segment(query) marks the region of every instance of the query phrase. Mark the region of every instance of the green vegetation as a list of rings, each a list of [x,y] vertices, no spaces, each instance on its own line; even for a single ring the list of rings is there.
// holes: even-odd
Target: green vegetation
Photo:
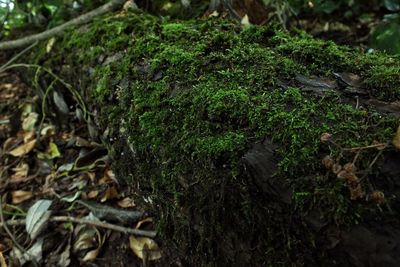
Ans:
[[[138,192],[147,208],[154,212],[165,247],[177,247],[191,266],[239,264],[246,261],[246,256],[234,251],[252,249],[252,263],[275,266],[323,265],[330,258],[314,244],[320,236],[307,226],[304,218],[312,211],[320,211],[322,220],[341,229],[345,229],[368,218],[388,216],[395,220],[395,215],[364,200],[352,200],[344,184],[322,166],[321,160],[328,153],[343,164],[354,160],[354,153],[343,151],[339,146],[346,148],[367,146],[374,142],[385,142],[391,139],[398,124],[398,120],[363,108],[358,109],[343,103],[338,93],[315,96],[302,92],[295,79],[296,74],[333,78],[333,72],[351,72],[361,76],[370,95],[384,101],[400,100],[400,60],[378,53],[366,55],[359,51],[314,39],[303,32],[288,34],[275,27],[252,26],[243,28],[231,22],[213,19],[183,22],[172,22],[142,14],[129,13],[123,16],[112,16],[96,20],[87,31],[78,30],[67,34],[51,57],[35,59],[46,64],[61,65],[61,56],[65,65],[95,68],[91,75],[82,75],[80,67],[67,69],[69,77],[86,76],[90,85],[85,91],[94,97],[92,107],[100,112],[99,125],[110,130],[107,141],[115,161],[114,169],[120,179],[124,179],[133,192]],[[292,204],[281,203],[260,191],[243,168],[240,160],[253,144],[265,138],[270,139],[279,146],[276,157],[280,159],[279,166],[272,179],[290,188]],[[358,169],[367,169],[376,155],[375,150],[365,150],[356,162]],[[337,145],[321,143],[320,136],[324,132],[332,133]],[[112,60],[119,52],[122,56]]]

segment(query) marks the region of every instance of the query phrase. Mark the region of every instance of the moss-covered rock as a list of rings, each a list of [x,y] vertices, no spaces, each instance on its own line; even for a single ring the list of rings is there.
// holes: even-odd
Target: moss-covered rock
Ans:
[[[88,28],[68,33],[51,57],[38,59],[45,65],[54,66],[62,63],[69,65],[68,73],[80,73],[83,65],[90,85],[85,92],[91,95],[93,108],[100,111],[99,125],[108,129],[107,144],[114,159],[114,171],[143,200],[137,199],[155,215],[164,248],[178,254],[170,257],[174,262],[176,257],[186,266],[296,266],[327,266],[356,264],[365,260],[340,246],[346,242],[341,233],[351,233],[355,225],[371,227],[377,223],[399,223],[399,212],[391,207],[399,207],[399,183],[388,164],[400,157],[389,144],[384,150],[361,148],[377,142],[385,143],[393,137],[398,121],[395,117],[379,113],[371,106],[360,106],[354,96],[344,94],[339,86],[333,86],[330,92],[316,95],[304,91],[296,76],[319,77],[334,81],[334,73],[353,73],[363,79],[362,89],[367,93],[360,97],[361,105],[370,98],[386,101],[400,100],[400,60],[381,54],[370,54],[315,39],[303,33],[284,33],[276,27],[240,26],[228,21],[212,19],[198,21],[174,22],[141,14],[132,13],[98,19]],[[337,179],[334,170],[327,170],[320,161],[327,155],[337,164],[354,163],[358,170],[350,172],[359,180]],[[384,204],[378,205],[365,196],[376,190],[381,190],[387,195]],[[331,133],[333,138],[321,143],[322,133]],[[352,257],[339,257],[340,253],[348,253]]]

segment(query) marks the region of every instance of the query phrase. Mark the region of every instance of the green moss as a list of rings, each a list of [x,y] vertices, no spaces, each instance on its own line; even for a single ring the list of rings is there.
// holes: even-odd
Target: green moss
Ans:
[[[351,161],[353,155],[343,155],[338,147],[321,144],[320,135],[325,132],[333,133],[337,143],[344,147],[366,146],[375,141],[383,142],[390,139],[398,123],[396,119],[344,104],[337,94],[316,97],[305,94],[298,88],[294,78],[298,74],[331,77],[333,72],[352,72],[362,76],[370,93],[382,100],[398,100],[400,61],[381,54],[371,55],[312,38],[304,33],[287,34],[277,28],[253,26],[242,29],[230,22],[215,20],[171,22],[143,15],[130,14],[122,17],[112,16],[95,21],[88,32],[73,32],[72,38],[65,38],[63,53],[73,55],[68,59],[71,64],[82,61],[96,68],[90,79],[93,85],[89,89],[102,113],[101,125],[110,126],[111,134],[118,143],[113,146],[125,153],[115,153],[115,169],[119,177],[133,177],[132,190],[137,190],[140,195],[151,198],[154,205],[143,203],[156,214],[161,236],[168,239],[192,257],[189,262],[228,264],[229,257],[218,260],[219,253],[226,256],[223,247],[230,243],[225,234],[233,232],[255,241],[261,262],[277,266],[281,258],[300,265],[304,260],[297,252],[313,254],[316,248],[310,244],[318,237],[303,225],[292,227],[286,225],[292,215],[300,220],[315,208],[324,208],[324,218],[330,223],[346,227],[363,219],[358,216],[380,216],[378,209],[365,209],[362,204],[351,201],[344,185],[321,168],[321,155],[341,156],[342,161]],[[255,192],[252,183],[240,168],[240,160],[253,143],[267,137],[278,144],[279,167],[274,178],[285,183],[294,193],[294,204],[279,208],[269,199]],[[96,63],[101,55],[110,56],[118,52],[123,52],[123,58],[106,65]],[[366,152],[358,164],[360,168],[367,168],[376,154]],[[287,226],[285,238],[278,237],[276,233],[281,231],[281,225]],[[324,262],[323,256],[319,253],[315,262]],[[209,253],[209,259],[201,258],[202,253]],[[283,88],[278,86],[283,82],[289,85]],[[304,232],[310,235],[304,241]]]

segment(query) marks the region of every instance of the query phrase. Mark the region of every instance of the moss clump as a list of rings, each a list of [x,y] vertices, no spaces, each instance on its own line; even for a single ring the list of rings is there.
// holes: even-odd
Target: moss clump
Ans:
[[[81,62],[95,66],[90,90],[102,115],[101,124],[109,126],[113,140],[118,140],[112,147],[117,175],[121,178],[132,179],[131,189],[152,200],[152,205],[144,203],[157,216],[160,233],[168,246],[174,246],[186,256],[181,258],[191,266],[241,264],[251,262],[255,265],[290,266],[330,264],[330,259],[322,247],[316,247],[319,233],[309,228],[304,220],[311,211],[322,210],[321,217],[328,224],[345,228],[361,222],[366,218],[386,216],[387,212],[374,208],[362,201],[352,202],[344,185],[323,169],[320,162],[324,154],[341,157],[342,162],[352,160],[352,154],[343,155],[339,147],[321,144],[320,135],[326,131],[335,135],[335,142],[345,147],[356,147],[390,139],[397,125],[396,119],[343,103],[339,94],[330,94],[320,98],[305,94],[296,86],[295,74],[331,77],[333,72],[352,72],[362,76],[371,95],[382,100],[400,100],[399,60],[381,54],[365,55],[359,51],[314,39],[304,33],[286,34],[277,28],[252,26],[244,29],[228,21],[215,20],[171,22],[139,14],[128,14],[124,16],[111,16],[94,22],[87,33],[75,32],[64,41],[64,54],[71,54],[67,62]],[[293,197],[292,203],[280,202],[261,192],[242,168],[241,159],[253,144],[266,137],[279,145],[276,156],[280,160],[273,179],[288,188]],[[360,169],[366,169],[374,157],[375,153],[364,153],[357,163]],[[123,58],[107,64],[99,62],[100,55],[111,56],[118,52],[123,52]],[[283,82],[289,86],[279,86]]]

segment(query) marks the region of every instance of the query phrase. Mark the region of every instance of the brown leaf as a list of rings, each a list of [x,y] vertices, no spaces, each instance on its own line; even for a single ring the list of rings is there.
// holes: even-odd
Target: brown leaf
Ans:
[[[27,154],[31,151],[32,151],[36,144],[36,139],[34,139],[30,141],[26,143],[25,143],[7,153],[15,157],[19,157],[23,156]]]
[[[106,184],[113,183],[118,184],[118,182],[115,176],[115,175],[111,169],[106,169],[104,172],[104,173],[103,177],[99,180],[99,184]]]
[[[119,206],[123,208],[131,208],[136,206],[136,203],[135,205],[134,200],[128,197],[125,198],[121,200],[117,203],[118,205]]]
[[[106,191],[104,195],[101,200],[101,202],[106,202],[108,200],[116,198],[120,195],[119,194],[115,187],[113,186],[111,187],[109,187]]]
[[[11,193],[12,197],[12,203],[14,204],[18,204],[23,202],[33,197],[33,192],[29,191],[18,190]]]
[[[139,237],[131,236],[130,235],[129,240],[130,247],[135,254],[137,256],[141,259],[146,259],[150,261],[157,260],[161,258],[161,253],[159,248],[156,242],[153,240],[149,238],[145,237]]]
[[[95,190],[91,191],[87,194],[87,196],[89,199],[93,199],[97,197],[99,193],[99,191]]]
[[[27,176],[29,171],[29,165],[26,163],[20,163],[18,166],[12,169],[15,173],[11,176],[10,181],[10,183],[15,183],[23,181]]]

